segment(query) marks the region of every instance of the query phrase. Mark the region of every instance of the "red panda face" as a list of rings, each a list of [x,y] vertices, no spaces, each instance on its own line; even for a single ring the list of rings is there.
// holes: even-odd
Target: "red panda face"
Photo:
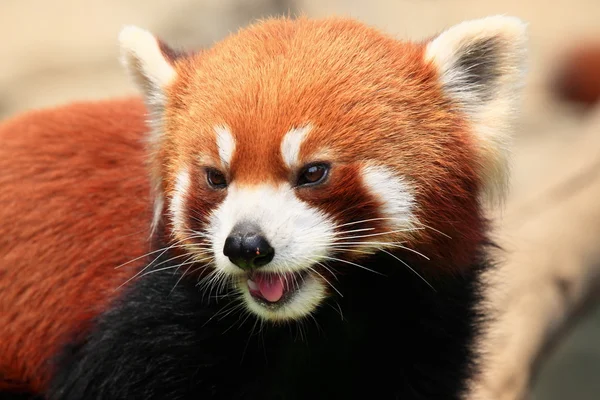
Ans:
[[[335,278],[339,273],[349,273],[374,253],[386,252],[403,264],[402,254],[412,254],[430,261],[430,273],[457,270],[469,264],[485,233],[480,204],[483,195],[503,185],[505,177],[505,132],[519,79],[523,29],[521,23],[510,18],[497,17],[457,26],[426,43],[399,42],[357,22],[344,20],[272,20],[253,26],[196,55],[177,58],[146,31],[128,27],[122,35],[125,58],[144,91],[154,124],[151,137],[157,217],[164,219],[176,245],[183,245],[191,259],[213,269],[206,281],[210,286],[234,285],[248,310],[270,321],[302,319],[315,310],[327,296],[336,293]]]
[[[183,166],[172,178],[175,183],[168,201],[172,227],[175,238],[185,243],[200,262],[210,262],[215,272],[208,279],[233,281],[252,311],[273,320],[299,318],[312,311],[331,290],[335,291],[335,275],[343,272],[343,267],[360,268],[361,260],[374,252],[404,248],[406,243],[418,230],[418,221],[413,214],[415,199],[408,179],[394,173],[391,167],[365,156],[356,157],[349,149],[317,146],[318,151],[301,152],[302,144],[318,131],[311,125],[291,129],[275,141],[258,146],[236,139],[233,128],[217,125],[212,136],[204,140],[209,146],[192,146],[196,151],[206,151],[182,162]]]

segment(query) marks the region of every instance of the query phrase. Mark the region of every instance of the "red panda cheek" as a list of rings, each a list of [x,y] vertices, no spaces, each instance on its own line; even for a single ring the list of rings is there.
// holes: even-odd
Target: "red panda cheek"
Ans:
[[[421,206],[415,213],[417,218],[427,229],[421,231],[417,248],[430,258],[430,264],[433,269],[450,271],[472,263],[474,255],[483,238],[482,234],[485,230],[486,222],[479,205],[477,196],[480,183],[474,173],[470,176],[458,177],[446,176],[435,184],[428,182],[422,185],[417,200]],[[439,194],[446,193],[445,197]]]

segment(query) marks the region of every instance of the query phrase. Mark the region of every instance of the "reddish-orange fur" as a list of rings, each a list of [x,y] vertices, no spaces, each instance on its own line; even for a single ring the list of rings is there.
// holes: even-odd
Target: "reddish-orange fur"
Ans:
[[[202,53],[173,60],[179,77],[167,91],[168,100],[164,142],[158,155],[164,193],[172,193],[176,175],[183,166],[196,166],[202,155],[218,160],[213,127],[226,122],[236,139],[235,166],[236,183],[243,185],[290,180],[279,152],[282,136],[291,129],[310,122],[314,127],[300,151],[303,159],[327,150],[327,159],[348,178],[319,193],[298,190],[298,196],[309,203],[322,206],[335,215],[349,211],[356,199],[372,201],[360,182],[359,166],[343,157],[352,148],[352,159],[375,158],[414,184],[418,220],[450,236],[452,240],[430,229],[421,231],[413,245],[432,258],[430,275],[439,269],[442,260],[447,273],[469,264],[481,239],[483,220],[477,201],[481,188],[475,139],[468,122],[442,90],[435,68],[423,61],[425,45],[400,42],[349,20],[300,21],[275,20],[256,25]],[[0,367],[5,386],[16,380],[39,392],[47,382],[48,370],[44,363],[55,354],[59,339],[81,327],[116,295],[114,289],[135,273],[135,268],[113,268],[147,252],[151,213],[150,191],[141,139],[145,130],[143,105],[137,99],[89,104],[81,104],[29,114],[4,123],[0,128],[0,227],[0,256],[1,290],[0,336],[3,340]],[[202,214],[223,200],[223,193],[206,191],[196,170],[192,171],[193,212]],[[314,54],[296,53],[276,38],[286,37],[315,49]],[[393,148],[377,146],[379,136],[395,136]],[[339,73],[337,65],[351,63],[352,74]],[[356,99],[369,99],[368,103],[356,103]],[[268,140],[256,140],[267,132]],[[285,54],[285,62],[275,62]]]
[[[309,123],[314,127],[301,149],[302,160],[327,150],[326,159],[339,169],[353,169],[348,160],[375,159],[415,184],[418,220],[448,235],[453,239],[426,229],[416,241],[420,250],[434,259],[432,269],[442,260],[447,269],[453,269],[469,263],[476,245],[480,242],[483,222],[477,202],[477,194],[480,190],[476,142],[464,117],[444,94],[434,66],[423,61],[425,45],[399,41],[354,21],[343,19],[314,20],[302,19],[294,21],[279,19],[255,25],[190,58],[181,58],[174,61],[178,77],[168,91],[166,135],[160,162],[168,161],[162,173],[166,194],[172,191],[176,175],[183,166],[197,166],[201,156],[209,155],[217,167],[218,154],[213,127],[222,123],[229,127],[237,143],[230,173],[238,185],[251,185],[261,182],[290,181],[290,171],[284,166],[280,151],[283,135],[291,129]],[[323,205],[322,196],[333,199],[325,206],[336,215],[352,206],[350,194],[360,191],[360,174],[349,174],[347,180],[320,191],[297,191],[300,198],[318,207]],[[213,208],[225,195],[198,188],[192,197],[203,200],[195,205],[197,210]],[[379,137],[394,137],[393,147],[378,145]]]
[[[49,370],[46,362],[56,353],[60,338],[81,328],[91,316],[104,309],[116,293],[115,289],[133,274],[135,265],[114,269],[119,265],[147,252],[151,213],[147,172],[144,160],[145,109],[138,98],[114,101],[76,104],[48,110],[31,112],[4,122],[0,127],[0,295],[0,391],[12,387],[39,391],[46,385]]]

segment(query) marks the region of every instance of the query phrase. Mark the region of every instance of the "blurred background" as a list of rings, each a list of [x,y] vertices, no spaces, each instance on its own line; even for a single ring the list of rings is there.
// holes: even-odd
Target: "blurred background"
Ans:
[[[150,30],[175,47],[196,48],[208,46],[255,19],[284,14],[318,17],[333,15],[351,16],[378,27],[400,38],[422,39],[463,20],[495,14],[514,15],[530,23],[530,65],[522,112],[515,138],[513,185],[504,211],[498,214],[498,239],[506,250],[498,287],[488,294],[491,302],[497,306],[499,319],[491,338],[483,345],[492,356],[487,373],[479,383],[482,399],[523,399],[532,377],[531,398],[545,400],[583,400],[600,398],[600,309],[594,307],[600,274],[600,166],[600,110],[589,103],[567,101],[556,96],[556,77],[573,47],[600,41],[600,0],[588,0],[227,0],[1,0],[0,5],[0,36],[4,38],[0,51],[0,119],[31,109],[55,105],[75,100],[99,99],[136,93],[118,61],[117,34],[124,24],[134,24]],[[591,68],[589,80],[600,78],[600,59],[583,59],[571,75],[584,80],[582,69]]]

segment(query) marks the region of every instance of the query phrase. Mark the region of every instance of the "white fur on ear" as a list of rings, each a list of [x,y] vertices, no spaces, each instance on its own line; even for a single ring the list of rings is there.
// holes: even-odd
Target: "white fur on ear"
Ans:
[[[485,186],[485,193],[490,200],[500,200],[504,197],[508,181],[509,164],[508,160],[514,122],[517,116],[524,82],[526,62],[527,30],[526,24],[516,17],[492,16],[481,19],[463,22],[448,29],[429,42],[426,49],[425,60],[434,63],[445,91],[452,100],[457,103],[470,119],[482,151],[482,165],[481,171]]]
[[[164,109],[166,101],[165,94],[165,88],[176,78],[176,71],[164,52],[158,39],[148,31],[134,26],[127,26],[120,31],[119,39],[122,61],[143,95],[149,112],[149,122],[151,130],[147,139],[152,160],[151,167],[151,181],[154,200],[154,216],[152,224],[152,233],[156,229],[162,217],[164,203],[160,163],[153,159],[160,144],[163,133],[163,127]]]
[[[119,37],[119,41],[121,49],[122,60],[138,86],[142,91],[150,105],[164,105],[164,100],[163,89],[175,78],[176,73],[173,67],[161,49],[158,39],[148,31],[134,26],[127,26],[121,30]]]

